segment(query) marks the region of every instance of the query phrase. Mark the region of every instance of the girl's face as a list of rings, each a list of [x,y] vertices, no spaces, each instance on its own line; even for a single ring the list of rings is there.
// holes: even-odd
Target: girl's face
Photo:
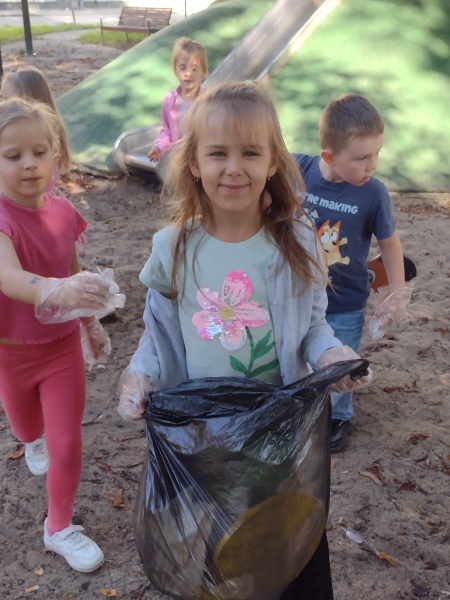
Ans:
[[[19,118],[6,126],[0,135],[0,188],[1,192],[19,205],[35,208],[42,206],[45,201],[45,193],[52,177],[55,165],[52,149],[43,124],[37,119]]]
[[[195,54],[191,54],[184,50],[179,55],[175,71],[178,78],[179,79],[183,94],[193,94],[194,92],[198,92],[205,74],[202,70],[198,56]]]
[[[239,214],[243,217],[257,213],[260,209],[260,197],[266,185],[267,179],[275,174],[277,166],[272,156],[269,145],[269,135],[264,127],[256,133],[247,136],[239,134],[238,127],[224,127],[222,122],[218,123],[216,118],[216,124],[212,123],[201,132],[198,145],[196,165],[191,165],[191,170],[194,176],[200,178],[204,189],[211,203],[213,214],[215,218],[225,214]]]

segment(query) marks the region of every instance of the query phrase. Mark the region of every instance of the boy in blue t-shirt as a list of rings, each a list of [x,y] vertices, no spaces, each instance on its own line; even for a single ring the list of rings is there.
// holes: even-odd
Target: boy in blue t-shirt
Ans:
[[[358,352],[361,341],[365,318],[366,304],[370,291],[367,264],[372,235],[377,238],[389,282],[390,290],[403,289],[405,285],[403,255],[401,243],[396,227],[390,196],[384,184],[372,176],[377,166],[379,153],[383,145],[384,122],[381,116],[372,104],[361,95],[347,94],[328,104],[320,118],[320,139],[322,151],[320,156],[294,155],[299,165],[306,184],[304,206],[315,221],[326,255],[331,285],[328,289],[328,299],[327,320],[338,339]],[[345,447],[352,428],[351,419],[353,415],[352,393],[333,394],[333,413],[331,445],[332,452],[338,452]]]

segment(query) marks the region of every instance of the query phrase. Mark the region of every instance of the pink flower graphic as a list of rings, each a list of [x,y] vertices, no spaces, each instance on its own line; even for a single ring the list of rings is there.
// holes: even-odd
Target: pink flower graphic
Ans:
[[[227,351],[233,351],[242,347],[245,343],[247,338],[246,327],[252,328],[261,326],[267,323],[270,317],[268,311],[258,303],[250,301],[253,290],[253,285],[251,280],[243,270],[236,270],[227,274],[220,293],[210,288],[201,288],[197,293],[197,300],[202,309],[193,315],[192,322],[197,328],[200,336],[205,340],[211,340],[220,334],[220,343]]]

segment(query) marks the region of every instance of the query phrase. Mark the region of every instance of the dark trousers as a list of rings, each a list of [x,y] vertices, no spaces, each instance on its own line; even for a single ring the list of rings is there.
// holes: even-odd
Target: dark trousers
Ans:
[[[333,600],[333,594],[328,545],[325,531],[316,551],[306,566],[299,575],[289,586],[281,596],[279,600]]]

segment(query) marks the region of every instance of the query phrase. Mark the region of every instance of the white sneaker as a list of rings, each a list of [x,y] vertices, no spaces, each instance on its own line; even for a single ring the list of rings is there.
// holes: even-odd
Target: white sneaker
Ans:
[[[48,470],[50,461],[46,444],[45,438],[41,437],[31,443],[25,443],[25,458],[28,468],[33,475],[37,476],[41,476],[46,474]]]
[[[102,551],[96,543],[88,537],[81,533],[84,529],[79,525],[71,525],[64,529],[50,536],[47,530],[47,518],[44,525],[44,543],[46,548],[64,557],[71,567],[77,571],[87,573],[94,571],[102,565],[104,561],[104,555]]]

